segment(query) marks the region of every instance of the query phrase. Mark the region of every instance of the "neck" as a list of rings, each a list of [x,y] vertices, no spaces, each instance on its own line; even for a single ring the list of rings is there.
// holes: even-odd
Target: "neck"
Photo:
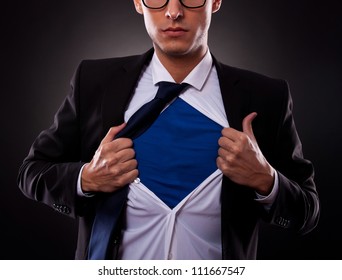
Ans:
[[[180,55],[166,54],[161,49],[155,48],[156,53],[160,61],[174,79],[176,83],[181,83],[196,66],[198,65],[205,55],[209,47],[206,47],[199,50],[195,53]]]

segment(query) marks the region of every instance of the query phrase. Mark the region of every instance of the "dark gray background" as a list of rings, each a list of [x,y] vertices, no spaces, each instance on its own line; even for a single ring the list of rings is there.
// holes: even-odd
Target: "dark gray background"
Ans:
[[[101,58],[141,53],[152,46],[145,32],[142,17],[135,12],[132,0],[115,1],[111,0],[33,0],[29,1],[9,1],[2,5],[1,28],[1,131],[0,244],[0,259],[73,259],[76,236],[75,221],[59,214],[46,206],[26,199],[17,188],[16,179],[18,169],[32,142],[39,132],[51,124],[53,116],[69,89],[69,81],[79,62],[86,58]],[[294,111],[298,130],[302,140],[305,156],[314,162],[316,170],[316,181],[322,204],[322,215],[318,228],[308,235],[301,237],[269,227],[262,227],[259,258],[264,259],[339,259],[342,251],[341,208],[342,203],[341,176],[342,139],[340,110],[342,89],[341,83],[342,65],[342,28],[339,1],[328,0],[319,2],[302,0],[223,0],[223,7],[213,18],[210,36],[210,48],[217,58],[227,64],[252,70],[271,76],[288,80],[290,84],[295,106]]]

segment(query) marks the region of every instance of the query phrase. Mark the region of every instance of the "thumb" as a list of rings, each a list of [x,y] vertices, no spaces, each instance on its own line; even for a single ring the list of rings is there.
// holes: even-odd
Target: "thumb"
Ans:
[[[117,133],[118,134],[126,125],[126,123],[122,123],[121,125],[112,127],[109,130],[106,135],[101,142],[101,144],[103,144],[108,143],[113,141]]]
[[[252,126],[252,122],[255,118],[257,115],[256,111],[246,116],[243,120],[242,126],[243,128],[243,132],[247,134],[252,140],[256,141],[256,138],[255,138]]]

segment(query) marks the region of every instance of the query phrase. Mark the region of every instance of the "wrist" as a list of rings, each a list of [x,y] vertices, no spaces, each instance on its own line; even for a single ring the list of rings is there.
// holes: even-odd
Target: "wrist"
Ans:
[[[270,170],[270,171],[262,175],[257,181],[258,183],[255,189],[257,193],[264,196],[268,196],[271,192],[274,184],[275,178],[275,171],[272,167]]]
[[[89,194],[89,195],[93,193],[95,190],[94,183],[93,185],[92,181],[90,177],[89,170],[89,163],[86,163],[84,167],[81,174],[81,188],[82,192],[86,195]]]

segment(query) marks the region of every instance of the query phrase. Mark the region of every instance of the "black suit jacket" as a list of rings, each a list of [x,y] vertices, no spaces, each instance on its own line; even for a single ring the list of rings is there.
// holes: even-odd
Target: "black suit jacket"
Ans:
[[[254,191],[246,187],[235,184],[224,176],[221,195],[222,213],[222,259],[256,259],[259,221],[261,217],[272,224],[304,233],[308,232],[316,226],[319,214],[319,202],[313,179],[313,168],[311,163],[303,158],[301,144],[297,134],[292,114],[292,102],[286,81],[273,79],[248,71],[221,64],[213,58],[217,69],[225,110],[231,127],[241,130],[243,117],[254,111],[259,114],[253,122],[253,127],[257,141],[265,157],[278,172],[279,178],[279,193],[270,211],[266,213],[262,207],[254,201],[255,197]],[[91,160],[102,139],[110,127],[121,124],[124,120],[124,113],[130,101],[144,66],[151,60],[153,49],[142,55],[109,59],[83,61],[79,66],[71,82],[71,91],[56,114],[53,125],[38,136],[31,148],[19,171],[18,184],[25,195],[32,199],[42,202],[71,217],[78,217],[79,228],[76,258],[81,259],[87,258],[87,249],[96,206],[102,197],[101,193],[92,198],[81,198],[76,195],[76,184],[81,166]]]

